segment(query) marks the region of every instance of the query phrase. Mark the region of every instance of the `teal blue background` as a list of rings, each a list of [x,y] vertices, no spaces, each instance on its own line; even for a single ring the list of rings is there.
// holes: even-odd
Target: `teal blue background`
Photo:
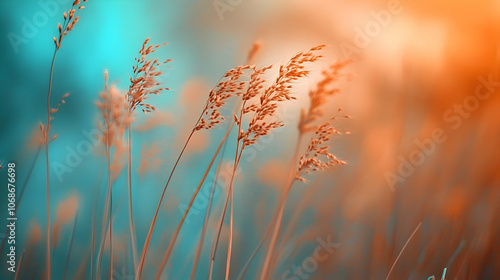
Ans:
[[[64,39],[55,61],[51,103],[53,108],[65,93],[70,93],[52,123],[51,135],[58,134],[58,139],[50,145],[50,161],[64,163],[68,147],[74,149],[79,142],[86,139],[82,131],[95,129],[99,116],[95,104],[103,87],[103,71],[108,68],[111,82],[116,82],[119,88],[127,89],[134,59],[145,38],[150,37],[153,44],[170,43],[156,54],[161,59],[174,59],[164,69],[163,83],[173,90],[149,101],[160,109],[175,115],[183,110],[179,105],[180,92],[188,80],[195,78],[205,80],[207,84],[214,84],[225,71],[246,60],[246,52],[253,40],[251,26],[236,35],[211,29],[229,23],[220,22],[209,1],[92,1],[85,2],[86,9],[76,11],[81,20]],[[0,119],[0,160],[6,162],[16,162],[17,184],[19,191],[35,156],[35,150],[28,149],[29,136],[46,117],[46,102],[50,64],[54,50],[53,36],[57,36],[57,24],[62,21],[62,12],[71,7],[71,1],[54,1],[42,0],[43,3],[56,3],[54,15],[48,15],[38,1],[1,1],[0,8],[2,16],[0,20],[0,57],[1,61],[0,76],[2,85]],[[80,197],[77,229],[69,275],[75,272],[90,243],[91,218],[96,195],[100,196],[97,204],[98,222],[97,236],[100,237],[100,214],[104,207],[105,185],[105,158],[89,155],[73,172],[65,174],[60,182],[51,169],[51,216],[54,223],[58,204],[73,193]],[[42,228],[42,238],[35,254],[40,259],[30,273],[41,275],[44,269],[45,179],[45,150],[41,149],[17,215],[20,220],[17,230],[18,256],[29,235],[30,223],[35,222]],[[172,150],[159,173],[140,181],[134,173],[134,201],[139,252],[142,246],[160,191],[178,151]],[[175,195],[187,202],[210,158],[210,151],[204,159],[181,163],[176,180],[171,188]],[[115,217],[114,232],[128,231],[125,169],[114,185],[114,195],[121,212]],[[194,243],[187,240],[198,238],[199,228],[205,213],[192,217],[174,253],[184,257],[194,251]],[[53,267],[53,279],[61,279],[66,258],[71,226],[63,227],[57,249],[52,249]],[[140,161],[140,147],[158,137],[173,141],[176,129],[161,128],[147,133],[134,133],[134,164],[137,168]],[[160,216],[158,233],[167,226],[172,232],[181,212],[175,205],[172,217]],[[190,268],[190,262],[176,256],[169,264],[173,267]],[[203,27],[197,20],[202,15],[215,24]],[[156,242],[163,239],[163,246],[167,245],[165,238],[155,231]],[[199,102],[204,103],[208,92],[202,92]],[[172,269],[178,275],[185,275],[186,270]],[[34,27],[26,32],[26,21],[32,23]],[[212,134],[219,139],[223,131],[217,130]],[[200,260],[200,272],[205,269],[206,263]],[[11,38],[25,38],[17,45]],[[3,183],[6,173],[4,168],[1,175]],[[0,217],[4,220],[5,212],[1,211]],[[138,121],[144,120],[144,116],[137,116]],[[1,188],[2,198],[7,190]],[[123,272],[117,262],[117,271]],[[2,209],[6,208],[2,199]],[[103,265],[104,273],[108,265]],[[137,189],[151,190],[142,192]]]

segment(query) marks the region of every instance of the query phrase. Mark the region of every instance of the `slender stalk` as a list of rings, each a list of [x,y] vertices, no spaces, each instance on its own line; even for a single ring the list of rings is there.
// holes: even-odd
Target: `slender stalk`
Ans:
[[[230,186],[229,194],[230,196],[229,201],[230,199],[230,225],[229,238],[228,251],[226,263],[226,269],[225,280],[228,280],[230,268],[231,258],[232,253],[233,233],[233,211],[234,207],[233,203],[234,199],[233,192],[233,184],[237,166],[235,164],[235,168],[234,168]]]
[[[269,235],[270,235],[272,228],[272,226],[269,226],[264,236],[261,240],[259,244],[252,254],[248,261],[246,263],[239,275],[237,279],[238,280],[242,279],[246,273],[252,260],[253,260],[260,249]],[[271,225],[275,223],[274,222],[276,219],[276,213],[271,220]]]
[[[223,224],[226,214],[229,202],[232,197],[232,186],[234,179],[238,161],[239,141],[238,141],[236,150],[237,150],[235,157],[235,164],[234,164],[232,177],[230,183],[230,187],[227,194],[220,220],[219,221],[218,233],[215,239],[214,244],[212,251],[209,267],[209,279],[212,279],[212,274],[217,250],[219,242]],[[232,228],[230,228],[230,234],[229,247],[231,247],[232,239]],[[230,264],[230,254],[226,261],[226,278],[228,273],[227,267],[228,261]],[[228,253],[230,253],[230,248],[228,248]],[[232,220],[229,225],[232,226]],[[231,211],[230,216],[233,215]],[[238,129],[239,132],[239,126]],[[232,201],[231,204],[232,207]]]
[[[228,191],[221,216],[220,221],[219,219],[218,233],[215,239],[212,251],[209,268],[209,279],[211,280],[212,278],[212,274],[217,250],[221,234],[223,223],[226,215],[229,202],[230,198],[231,198],[230,191]],[[234,165],[236,166],[238,165],[243,151],[240,152],[240,153],[236,155],[237,161],[238,162]],[[232,185],[234,178],[234,176],[236,169],[233,169],[233,173],[230,186]]]
[[[401,250],[393,264],[390,269],[388,274],[386,278],[386,280],[388,280],[397,262],[401,256],[403,252],[409,243],[410,241],[421,226],[422,223],[420,222],[409,238],[406,242],[402,249]]]
[[[94,205],[93,222],[91,238],[91,262],[90,266],[91,278],[89,279],[93,280],[94,278],[94,271],[93,266],[94,266],[95,248],[95,242],[96,244],[95,237],[96,218],[95,213],[95,207]]]
[[[94,280],[94,266],[96,238],[96,218],[97,206],[99,198],[100,191],[100,187],[98,183],[96,183],[96,189],[95,191],[96,197],[93,204],[92,224],[91,243],[91,257],[90,268],[91,280]],[[102,172],[99,172],[99,174],[97,182],[100,182],[102,177]],[[103,222],[103,227],[105,227],[106,223],[107,222]],[[105,209],[108,208],[106,204]],[[99,168],[100,171],[103,168]]]
[[[158,215],[160,207],[166,192],[168,186],[179,162],[186,149],[186,148],[195,132],[194,128],[189,135],[175,163],[160,197],[160,199],[156,209],[146,238],[144,246],[142,250],[141,257],[138,265],[138,269],[136,271],[136,279],[139,280],[141,279],[142,271],[144,266],[145,260],[149,247],[154,228]],[[195,127],[197,126],[201,119],[203,115],[204,111],[200,115],[196,123]]]
[[[262,280],[267,279],[268,279],[268,276],[270,268],[271,259],[278,235],[283,216],[284,212],[284,207],[291,185],[290,183],[289,186],[286,191],[283,198],[278,211],[278,215],[271,238],[270,244],[269,247],[264,263],[264,265],[260,279]]]
[[[233,194],[233,187],[235,175],[243,152],[244,150],[244,146],[242,142],[240,151],[240,145],[239,134],[241,130],[241,126],[243,119],[243,111],[245,107],[247,100],[244,100],[240,109],[240,114],[238,126],[238,139],[236,149],[233,171],[231,178],[229,191],[228,195],[230,202],[230,221],[229,240],[227,257],[226,264],[226,269],[225,280],[228,280],[230,270],[231,258],[232,254],[233,232],[233,208],[234,210],[233,203],[234,199]]]
[[[24,193],[28,182],[30,178],[35,165],[39,156],[41,148],[41,146],[39,145],[36,152],[34,159],[31,165],[26,178],[21,188],[21,191],[17,200],[16,203],[15,210],[19,209],[19,206]],[[2,238],[2,242],[0,246],[0,255],[3,254],[4,245],[7,238]],[[8,228],[7,227],[4,236],[7,236],[10,229]]]
[[[292,162],[287,182],[287,186],[284,194],[279,206],[277,213],[277,217],[276,222],[271,224],[270,227],[274,227],[272,234],[270,243],[264,264],[261,276],[261,280],[269,278],[268,276],[272,259],[273,252],[278,236],[284,213],[285,205],[292,186],[294,181],[293,175],[295,168],[295,164],[302,138],[302,134],[299,134],[299,137],[295,149],[292,160]]]
[[[223,212],[219,224],[218,234],[217,235],[216,240],[213,246],[212,253],[209,266],[209,279],[211,280],[212,276],[214,263],[218,245],[227,208],[228,204],[228,200],[231,199],[230,222],[230,235],[229,240],[228,253],[226,263],[226,275],[225,279],[227,280],[229,275],[231,255],[232,250],[233,220],[233,185],[234,179],[238,164],[244,149],[243,146],[240,153],[239,150],[240,141],[239,136],[241,129],[243,111],[245,107],[247,100],[245,100],[241,103],[240,101],[236,107],[237,109],[240,105],[240,113],[238,127],[238,138],[235,156],[235,159],[232,177],[231,179],[230,186],[223,210]],[[252,61],[256,54],[251,51],[248,59],[248,63]]]
[[[69,248],[65,266],[64,275],[63,279],[66,280],[67,272],[71,255],[72,248],[74,240],[74,236],[75,234],[78,217],[78,214],[75,216],[74,223],[70,240]]]
[[[46,245],[47,249],[46,254],[47,276],[47,280],[51,280],[51,264],[50,241],[50,182],[49,171],[50,167],[49,162],[49,150],[50,128],[50,110],[51,112],[50,103],[51,93],[52,87],[53,71],[58,48],[56,47],[53,58],[51,64],[49,80],[49,86],[47,98],[47,118],[46,137],[45,141],[46,149]]]
[[[245,265],[237,279],[237,280],[241,280],[244,276],[246,273],[251,262],[255,257],[257,253],[260,249],[271,232],[273,228],[272,225],[274,225],[278,213],[275,213],[274,217],[273,217],[264,237],[261,240],[259,244]],[[293,222],[297,220],[299,216],[300,211],[296,211],[302,207],[302,206],[298,205],[300,206],[296,209],[294,209],[295,211],[294,217],[292,219],[292,223],[289,222],[287,228],[287,230],[291,230]],[[280,246],[278,246],[278,250],[282,247],[285,240],[282,240]]]
[[[108,189],[103,214],[102,228],[101,239],[100,245],[97,258],[96,269],[96,279],[99,280],[101,277],[101,270],[102,260],[104,249],[106,239],[109,232],[108,224],[108,220],[109,210],[108,212],[110,201],[109,203],[110,197],[110,190]]]
[[[110,153],[109,140],[109,136],[108,138],[108,148],[107,155],[108,165],[107,163],[108,169],[108,179],[109,201],[109,215],[109,231],[110,253],[110,280],[113,280],[113,242],[112,238],[113,234],[112,227],[112,207],[113,209],[112,202],[113,202],[112,195],[113,195],[111,181],[111,166]]]
[[[223,224],[225,217],[229,201],[231,198],[231,206],[233,206],[232,199],[232,190],[234,179],[238,164],[244,149],[244,147],[240,150],[240,141],[238,138],[236,149],[233,170],[231,178],[230,185],[226,199],[224,205],[222,214],[219,223],[218,233],[215,240],[213,245],[212,252],[209,265],[209,279],[211,279],[217,250],[222,229]],[[228,250],[228,254],[226,262],[226,280],[229,273],[228,266],[230,265],[230,261],[232,248],[232,219],[230,222],[230,236]],[[238,129],[237,127],[238,137],[241,130],[242,118],[244,107],[245,109],[246,100],[239,104],[235,107],[240,107]],[[232,218],[232,207],[231,209],[230,217]]]
[[[159,279],[164,268],[172,251],[176,241],[181,228],[200,190],[204,182],[210,171],[212,166],[228,136],[231,130],[232,125],[227,131],[220,143],[210,162],[191,199],[182,217],[177,226],[166,252],[165,253],[163,258],[156,276],[156,280]]]
[[[129,125],[128,130],[128,148],[127,152],[128,166],[128,185],[129,207],[129,220],[131,236],[132,259],[133,263],[133,269],[134,275],[136,270],[136,258],[137,254],[136,243],[136,238],[134,221],[133,217],[132,198],[132,185],[131,181],[132,181],[131,177],[132,171],[132,164],[131,151],[132,147],[131,136],[131,128]]]
[[[291,239],[293,236],[294,230],[293,230],[299,219],[300,218],[306,203],[302,200],[298,205],[293,207],[291,216],[288,221],[286,227],[283,228],[283,234],[281,240],[277,245],[276,250],[278,250],[278,252],[282,252],[281,251],[287,242],[287,240]]]
[[[97,262],[97,269],[96,278],[99,280],[101,276],[101,265],[105,242],[107,229],[108,219],[109,215],[110,237],[109,235],[110,245],[110,268],[112,268],[112,230],[111,225],[112,215],[112,201],[111,166],[110,151],[109,126],[107,119],[105,119],[106,130],[108,130],[108,134],[106,138],[105,149],[106,156],[107,162],[107,187],[108,192],[107,193],[103,216],[102,229],[101,240]],[[107,93],[108,89],[108,73],[106,69],[104,76],[104,89]],[[112,269],[109,274],[112,278]]]
[[[18,266],[17,271],[16,271],[14,280],[17,280],[19,275],[19,274],[22,264],[25,251],[24,248],[23,250],[20,257]]]
[[[16,209],[15,207],[16,211],[18,208],[24,193],[26,189],[27,184],[30,178],[35,165],[39,156],[41,148],[40,144],[38,147],[33,161],[28,172],[27,177],[24,182],[22,186],[22,188],[17,201],[16,204]]]
[[[220,157],[217,168],[213,183],[211,192],[204,220],[203,228],[200,237],[198,244],[197,249],[193,263],[192,271],[190,276],[190,280],[194,280],[199,259],[202,250],[204,238],[206,233],[209,217],[211,210],[213,198],[218,177],[224,156],[225,148],[227,141],[224,144],[221,156]],[[231,123],[229,130],[231,129],[234,123]]]
[[[110,253],[110,280],[113,280],[113,237],[112,224],[113,216],[112,218],[113,201],[112,194],[113,196],[112,185],[111,160],[111,146],[109,128],[111,124],[107,123],[106,127],[108,131],[106,147],[107,164],[108,180],[109,203],[108,216],[109,214],[109,231]],[[105,76],[105,90],[110,94],[108,90],[108,73],[106,69]]]
[[[223,211],[219,220],[218,232],[215,238],[214,243],[212,247],[210,260],[209,265],[209,270],[208,279],[211,280],[212,278],[214,264],[217,250],[222,228],[223,223],[227,208],[229,199],[229,191],[223,207]]]

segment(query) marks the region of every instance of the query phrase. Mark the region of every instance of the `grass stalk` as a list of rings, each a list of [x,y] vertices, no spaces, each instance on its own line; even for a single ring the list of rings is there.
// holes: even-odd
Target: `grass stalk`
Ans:
[[[106,148],[107,166],[108,178],[107,182],[108,186],[109,198],[109,207],[108,211],[109,221],[109,231],[110,253],[110,280],[113,280],[113,240],[112,238],[113,234],[112,227],[112,211],[113,207],[112,205],[113,201],[112,194],[113,196],[112,185],[111,163],[110,152],[111,154],[111,149],[109,133],[108,134]]]
[[[225,280],[228,280],[229,276],[231,260],[232,253],[233,235],[233,216],[234,210],[233,212],[234,207],[233,200],[234,202],[233,190],[233,186],[236,173],[242,154],[244,150],[244,146],[242,142],[240,150],[240,139],[238,139],[236,147],[236,151],[235,156],[233,171],[231,178],[228,196],[230,203],[230,218],[229,225],[230,223],[228,249],[226,264]],[[238,137],[241,130],[243,111],[245,107],[247,100],[244,100],[241,106],[239,119],[238,126]],[[221,223],[220,230],[223,228]],[[222,221],[223,223],[224,218],[223,216]],[[227,200],[226,202],[226,208],[227,206]],[[215,253],[214,256],[215,259]]]
[[[241,150],[239,154],[237,153],[235,157],[236,161],[235,165],[234,165],[232,177],[230,183],[230,188],[228,191],[221,216],[219,222],[218,233],[216,236],[213,247],[210,261],[209,270],[209,279],[211,280],[212,278],[213,267],[215,262],[216,253],[220,239],[223,224],[228,208],[229,202],[232,198],[232,187],[234,180],[236,169],[240,161],[243,150]],[[227,267],[230,262],[230,254],[226,261],[226,278],[229,271]],[[230,224],[230,237],[229,242],[232,243],[232,233],[231,222]],[[229,253],[232,248],[228,248],[228,253]],[[232,202],[231,204],[230,206],[232,206]],[[238,151],[238,146],[237,149]],[[230,215],[231,217],[231,212]]]
[[[51,98],[53,75],[55,60],[63,38],[67,33],[72,30],[74,26],[78,21],[78,16],[73,19],[75,9],[73,9],[68,18],[66,13],[64,13],[64,31],[61,24],[58,25],[59,35],[59,40],[54,37],[55,48],[51,64],[49,78],[49,83],[46,108],[47,110],[47,123],[45,136],[46,156],[46,248],[47,246],[46,255],[46,266],[47,276],[46,280],[51,280],[51,263],[50,240],[51,236],[50,231],[50,177],[49,150],[50,132],[51,110]],[[79,4],[79,1],[74,1],[72,8]],[[86,7],[80,5],[77,9],[82,9]]]
[[[234,169],[231,181],[229,193],[230,206],[230,221],[229,238],[228,251],[226,263],[226,267],[225,280],[228,280],[230,270],[231,258],[232,254],[233,234],[233,216],[234,210],[233,212],[234,207],[233,200],[234,202],[233,189],[233,183],[236,171]]]
[[[21,191],[18,198],[16,202],[15,209],[17,210],[19,206],[26,188],[28,182],[31,176],[32,172],[40,154],[41,146],[39,145],[36,152],[35,156],[29,170],[26,178],[21,188]],[[7,238],[3,238],[0,247],[0,254],[3,254],[3,251]],[[7,236],[10,230],[11,229],[7,228],[6,229],[4,236]]]
[[[129,208],[129,219],[131,238],[132,259],[133,263],[133,271],[135,275],[137,263],[136,262],[137,250],[136,245],[136,241],[135,226],[133,217],[132,196],[132,180],[131,176],[132,172],[132,162],[131,151],[132,147],[131,132],[131,128],[129,125],[128,130],[128,143],[127,141],[128,147],[127,153],[128,167],[128,186]]]
[[[262,272],[261,279],[266,279],[270,269],[270,264],[272,260],[273,251],[275,247],[277,240],[283,217],[284,213],[285,204],[289,194],[294,181],[293,175],[295,170],[295,164],[298,153],[301,143],[302,138],[302,134],[299,134],[299,136],[294,152],[287,182],[287,186],[284,193],[277,212],[276,217],[276,221],[270,224],[270,228],[274,227],[272,234],[271,239],[266,257],[263,268]]]
[[[209,270],[209,279],[212,279],[213,266],[214,266],[216,254],[218,246],[220,239],[222,228],[227,211],[229,202],[232,198],[232,187],[236,171],[237,166],[242,153],[236,152],[235,158],[235,162],[229,188],[223,208],[223,213],[222,211],[221,217],[219,221],[218,232],[215,238],[210,259]],[[231,227],[232,223],[230,223],[230,235],[229,244],[231,247],[232,239],[232,229]],[[230,264],[230,254],[226,261],[226,278],[228,273],[227,265]],[[239,141],[237,147],[237,152],[239,147]],[[228,248],[228,253],[230,253],[230,249],[232,248]],[[233,205],[231,201],[231,206]],[[230,212],[230,217],[232,214]]]
[[[227,141],[224,144],[221,156],[220,157],[217,168],[213,183],[211,192],[208,203],[203,226],[202,230],[195,255],[194,261],[193,262],[193,266],[190,277],[190,280],[194,280],[196,273],[197,267],[201,253],[206,232],[208,224],[209,216],[211,211],[213,199],[214,194],[218,176],[223,159],[226,145]],[[233,123],[231,123],[229,130],[232,128]]]
[[[215,161],[223,145],[226,141],[228,136],[230,133],[232,127],[232,123],[220,143],[216,151],[212,157],[211,161],[205,171],[203,176],[198,185],[182,217],[177,226],[176,230],[173,235],[169,245],[165,253],[156,276],[156,280],[159,279],[164,268],[172,251],[176,241],[181,228],[199,192]]]
[[[222,214],[219,223],[218,232],[213,246],[212,253],[210,258],[209,267],[209,279],[211,280],[212,278],[213,269],[217,250],[224,221],[229,201],[231,201],[230,222],[230,231],[228,251],[228,255],[226,261],[226,275],[225,279],[227,279],[229,273],[229,269],[232,249],[232,219],[233,215],[232,206],[233,206],[232,199],[232,191],[234,179],[238,164],[240,159],[243,152],[243,147],[240,152],[240,140],[237,141],[233,170],[230,183],[229,188],[224,205]],[[244,107],[245,109],[246,100],[241,104],[240,113],[240,121],[237,128],[238,134],[241,130],[241,123],[243,112]]]
[[[237,279],[238,280],[242,279],[246,273],[252,261],[255,257],[267,238],[270,234],[272,229],[272,226],[269,226],[265,234],[261,240],[257,247],[252,254],[249,259],[245,264]],[[276,219],[276,214],[274,215],[271,221],[271,225],[275,223],[274,222]]]
[[[18,266],[17,270],[15,274],[14,280],[17,280],[21,269],[22,264],[25,251],[25,249],[23,249],[23,250],[20,257]]]
[[[145,242],[144,246],[142,250],[141,256],[136,273],[136,279],[139,280],[141,279],[142,272],[144,265],[146,256],[148,251],[152,236],[154,228],[155,227],[159,211],[166,192],[168,186],[172,178],[177,166],[189,143],[192,137],[196,130],[194,128],[189,135],[175,163],[169,176],[166,184],[163,190],[152,220]],[[196,123],[195,128],[200,121],[202,117],[204,112],[201,113]]]
[[[105,120],[106,129],[108,130],[108,134],[106,138],[105,149],[107,164],[107,193],[103,216],[102,229],[101,239],[97,263],[96,279],[101,279],[101,273],[102,259],[106,237],[106,233],[108,229],[107,226],[109,226],[110,256],[110,276],[112,280],[112,273],[113,275],[112,266],[113,262],[112,245],[112,187],[111,160],[110,156],[111,150],[109,127],[110,124]],[[108,73],[109,72],[105,71],[104,80],[104,89],[107,93],[108,89]]]
[[[93,204],[92,225],[91,242],[90,271],[91,280],[95,279],[94,270],[95,248],[96,250],[95,244],[96,246],[96,218],[97,204],[99,197],[99,192],[100,188],[98,183],[96,185],[97,187],[95,191],[96,195],[96,197]],[[102,174],[100,171],[97,182],[101,182],[100,181],[100,178],[102,178]]]
[[[95,207],[94,205],[94,209],[92,225],[91,244],[91,257],[90,270],[91,278],[89,279],[93,280],[94,278],[94,268],[95,248],[96,241],[95,238],[96,218],[95,211]]]
[[[71,235],[69,247],[68,253],[65,266],[64,275],[63,279],[66,280],[67,278],[67,273],[69,265],[71,255],[72,247],[73,245],[76,228],[78,217],[78,213],[75,217]]]
[[[386,278],[386,280],[388,280],[391,274],[394,269],[397,262],[406,248],[409,243],[413,237],[419,229],[420,228],[422,223],[420,222],[416,228],[410,236],[401,250],[391,267]]]
[[[56,46],[51,64],[49,79],[49,87],[47,97],[47,122],[45,143],[46,149],[46,248],[46,260],[47,280],[51,280],[51,263],[50,240],[50,181],[49,168],[50,170],[49,159],[49,150],[50,128],[50,119],[51,111],[50,104],[52,87],[53,73],[54,65],[58,49]]]
[[[219,220],[218,232],[215,238],[210,255],[209,268],[208,280],[211,280],[213,275],[213,271],[218,244],[220,239],[221,232],[224,219],[228,204],[229,196],[229,191],[226,197],[225,202],[223,207],[223,211]]]
[[[112,201],[113,203],[112,194],[113,194],[111,184],[111,180],[109,177],[108,181],[109,188],[110,192],[110,196],[109,215],[109,230],[110,254],[110,280],[113,280],[113,242],[112,235],[113,237],[112,224],[112,212],[113,206]],[[108,163],[108,174],[110,171],[110,163]],[[109,154],[108,156],[108,162],[109,160]],[[111,175],[108,176],[110,177]]]
[[[265,235],[264,236],[261,240],[259,244],[252,254],[248,261],[246,263],[237,279],[238,280],[242,280],[248,270],[249,266],[266,240],[270,234],[273,228],[272,226],[275,222],[278,213],[275,213],[275,214],[272,219],[270,225],[266,231]],[[296,212],[293,219],[295,223],[298,218],[299,211],[296,211]],[[290,223],[288,225],[289,229],[293,228]],[[277,249],[281,248],[282,244]],[[283,239],[281,244],[285,241]]]

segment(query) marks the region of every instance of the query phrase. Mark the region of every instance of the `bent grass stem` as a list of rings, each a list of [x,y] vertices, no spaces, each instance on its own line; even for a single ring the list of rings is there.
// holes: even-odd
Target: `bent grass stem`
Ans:
[[[213,183],[211,192],[204,220],[203,228],[201,233],[200,240],[198,244],[197,249],[193,263],[193,266],[192,271],[190,276],[190,280],[194,280],[194,279],[196,272],[199,259],[203,245],[204,238],[206,233],[209,217],[211,211],[213,199],[214,194],[217,181],[225,151],[225,146],[226,148],[227,140],[224,144],[223,148],[222,153],[219,160],[215,176]],[[229,130],[232,128],[233,123],[231,123]]]
[[[160,197],[160,199],[154,214],[146,239],[141,255],[141,256],[136,273],[136,279],[139,280],[141,279],[142,272],[144,265],[146,256],[150,245],[151,239],[156,222],[161,204],[165,195],[168,186],[172,178],[177,166],[189,143],[192,137],[196,130],[194,128],[189,135],[175,163]],[[195,125],[195,128],[202,118],[204,112],[203,111]]]
[[[275,224],[271,223],[270,228],[274,227],[268,251],[264,262],[264,266],[262,271],[261,280],[266,279],[270,269],[274,247],[275,247],[278,236],[284,213],[285,204],[289,194],[294,181],[293,175],[295,168],[295,164],[302,138],[302,134],[299,134],[299,138],[297,142],[293,156],[286,189],[282,199],[279,206],[277,213],[277,219]]]
[[[167,250],[164,255],[155,279],[157,280],[159,279],[164,268],[172,251],[176,241],[181,228],[200,190],[212,166],[228,136],[231,130],[232,124],[224,136],[219,145],[210,162],[191,199],[182,217],[177,226]]]
[[[128,169],[128,187],[129,209],[129,220],[131,236],[132,262],[133,260],[133,271],[135,275],[136,269],[136,258],[137,254],[136,241],[135,226],[133,217],[132,198],[132,185],[131,181],[132,165],[131,151],[132,147],[131,136],[131,128],[129,125],[128,130],[128,147],[127,151]]]

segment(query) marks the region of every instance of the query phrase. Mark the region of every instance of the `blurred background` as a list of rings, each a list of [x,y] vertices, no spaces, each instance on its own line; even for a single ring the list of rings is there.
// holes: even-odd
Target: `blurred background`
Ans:
[[[65,93],[71,93],[53,119],[51,133],[59,136],[50,146],[52,235],[52,279],[78,279],[91,279],[91,236],[94,229],[99,241],[106,194],[106,161],[102,145],[92,142],[100,117],[95,103],[104,87],[103,72],[108,69],[110,82],[127,91],[134,58],[147,36],[154,44],[169,43],[155,54],[160,60],[173,59],[163,69],[161,80],[171,90],[149,100],[159,111],[147,115],[137,113],[133,126],[133,201],[138,250],[142,248],[156,205],[172,167],[212,88],[226,71],[245,62],[255,41],[261,46],[253,62],[259,66],[282,64],[298,52],[326,43],[322,59],[310,68],[311,74],[293,89],[297,99],[279,110],[287,125],[256,145],[239,167],[235,180],[234,199],[235,230],[230,278],[236,280],[266,232],[283,191],[297,138],[300,110],[308,106],[308,93],[320,79],[320,70],[337,61],[352,59],[336,86],[341,90],[325,104],[325,120],[340,109],[353,118],[336,122],[334,126],[352,133],[334,137],[329,150],[348,164],[307,176],[308,184],[294,183],[286,208],[271,279],[386,279],[415,279],[440,278],[446,268],[446,279],[500,279],[500,151],[497,147],[500,140],[500,2],[491,0],[467,1],[386,0],[354,1],[318,0],[283,0],[87,1],[79,22],[64,40],[55,62],[52,98],[54,107]],[[0,78],[3,86],[0,105],[1,221],[7,222],[7,163],[15,161],[18,195],[25,184],[25,191],[17,212],[17,257],[24,253],[19,279],[45,279],[45,148],[38,148],[39,126],[45,119],[49,72],[54,49],[53,36],[57,36],[57,24],[73,2],[63,0],[1,1],[1,57]],[[196,133],[178,167],[164,199],[143,276],[152,280],[174,230],[228,126],[228,121],[213,130]],[[212,184],[209,176],[185,223],[162,279],[189,279]],[[133,277],[129,230],[126,164],[113,184],[114,278]],[[227,190],[217,188],[195,279],[207,278],[210,252]],[[228,229],[226,220],[214,269],[214,280],[225,276]],[[266,253],[266,244],[251,263],[243,279],[258,279]],[[328,241],[338,245],[324,259],[315,257],[314,251]],[[232,162],[236,134],[233,130],[222,161]],[[1,279],[13,279],[5,261],[7,251],[3,248]],[[92,143],[90,152],[80,152],[87,143]],[[102,276],[109,275],[108,265],[103,265]],[[92,228],[94,214],[97,218],[97,228]],[[103,263],[109,263],[109,254],[105,253]]]

